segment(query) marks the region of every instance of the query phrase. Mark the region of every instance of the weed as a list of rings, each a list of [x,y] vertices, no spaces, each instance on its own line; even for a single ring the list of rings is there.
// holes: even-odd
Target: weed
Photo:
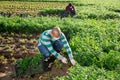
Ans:
[[[0,40],[4,39],[3,38],[0,34]]]
[[[56,59],[54,62],[57,69],[58,67],[58,69],[62,68],[62,64],[59,62],[60,61]]]

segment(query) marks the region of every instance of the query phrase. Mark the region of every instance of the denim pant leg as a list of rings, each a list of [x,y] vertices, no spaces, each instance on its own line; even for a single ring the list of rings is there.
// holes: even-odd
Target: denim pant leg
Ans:
[[[72,17],[76,14],[75,10],[70,12],[70,16]]]
[[[70,12],[66,11],[61,15],[61,18],[66,17],[68,17],[69,13]]]
[[[39,46],[38,47],[39,51],[43,54],[43,56],[47,58],[48,57],[50,56],[50,53],[46,46],[42,45],[41,45]]]
[[[53,43],[53,48],[59,53],[63,47],[63,44],[61,40],[58,40]]]
[[[64,17],[68,17],[68,16],[70,12],[68,11],[67,11],[64,13]]]

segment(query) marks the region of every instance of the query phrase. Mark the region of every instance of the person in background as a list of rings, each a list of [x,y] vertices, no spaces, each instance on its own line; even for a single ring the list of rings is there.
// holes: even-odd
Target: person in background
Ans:
[[[61,17],[61,18],[65,17],[69,15],[72,17],[76,14],[76,11],[74,6],[70,3],[66,6],[65,12]]]
[[[46,30],[41,34],[40,35],[38,42],[38,48],[41,53],[42,53],[45,58],[44,61],[45,63],[49,63],[54,62],[54,61],[56,58],[62,62],[62,63],[67,64],[68,62],[66,58],[60,54],[59,54],[64,46],[65,50],[66,48],[67,53],[71,63],[73,64],[71,65],[75,65],[76,63],[76,62],[73,57],[72,52],[72,51],[66,38],[63,32],[62,33],[59,27],[54,27],[53,29],[47,30]],[[48,69],[50,68],[49,66]],[[49,65],[50,67],[50,64]]]

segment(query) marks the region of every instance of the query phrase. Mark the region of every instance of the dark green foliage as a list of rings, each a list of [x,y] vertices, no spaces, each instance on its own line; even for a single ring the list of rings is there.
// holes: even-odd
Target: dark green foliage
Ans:
[[[119,1],[117,0],[110,0],[94,1],[82,0],[77,1],[79,2],[75,2],[75,5],[77,10],[77,14],[75,17],[71,18],[64,18],[61,20],[59,16],[51,17],[54,15],[58,14],[63,12],[63,10],[55,9],[47,9],[42,13],[46,16],[47,14],[47,17],[42,17],[44,16],[33,18],[34,17],[29,18],[25,18],[15,17],[14,18],[10,17],[11,18],[4,17],[0,17],[0,32],[4,32],[25,33],[41,33],[45,30],[50,29],[56,26],[60,26],[61,30],[65,33],[66,36],[69,41],[75,60],[79,63],[74,67],[70,68],[69,75],[57,79],[62,80],[119,80],[120,78],[120,24],[119,5]],[[28,59],[22,60],[24,64],[21,64],[21,68],[19,72],[20,77],[22,73],[23,74],[29,74],[28,75],[32,74],[29,69],[31,69],[36,72],[37,72],[36,65],[39,67],[36,62],[37,60],[38,62],[38,58],[36,59],[26,58]],[[29,64],[33,66],[26,67],[25,66]],[[27,69],[28,70],[24,73],[25,69]],[[48,16],[48,14],[52,15],[52,16]],[[35,66],[32,65],[35,63]]]
[[[117,72],[113,71],[106,71],[103,69],[101,69],[95,66],[83,67],[78,64],[74,67],[72,67],[68,70],[70,70],[69,76],[65,77],[65,76],[59,78],[59,77],[55,79],[58,80],[98,80],[96,79],[103,80],[113,80],[111,79],[115,80],[119,80],[120,76]]]
[[[19,77],[27,75],[29,76],[35,74],[35,73],[39,73],[43,72],[42,58],[43,57],[39,54],[38,54],[32,58],[27,58],[27,57],[21,60],[18,60],[15,65],[16,72],[16,76]]]
[[[63,19],[62,21],[57,18],[54,17],[54,18],[43,17],[39,18],[21,18],[17,17],[15,18],[11,18],[1,17],[0,22],[1,28],[0,26],[0,31],[3,32],[16,32],[16,31],[20,33],[41,33],[45,30],[47,29],[51,29],[51,28],[56,26],[56,25],[60,26],[61,29],[65,34],[67,38],[70,42],[70,45],[74,53],[73,54],[78,62],[79,63],[84,66],[89,66],[94,64],[95,63],[98,67],[102,67],[111,70],[115,70],[113,69],[117,66],[116,62],[113,66],[107,67],[112,64],[107,64],[99,58],[99,54],[100,55],[103,53],[107,54],[111,53],[111,50],[118,52],[119,52],[120,48],[119,39],[120,35],[119,37],[119,20],[92,20],[94,19],[80,20],[75,18],[71,19],[67,18]],[[107,57],[103,57],[106,59],[107,59]]]
[[[64,14],[64,10],[56,9],[44,9],[46,10],[42,11],[39,13],[37,14],[41,16],[41,15],[44,16],[48,16],[46,15],[51,16],[62,16],[60,15]]]
[[[98,13],[99,14],[97,14],[93,12],[89,13],[79,13],[78,17],[77,15],[76,18],[83,19],[89,19],[87,18],[92,19],[106,19],[104,20],[109,19],[116,19],[120,18],[119,14],[117,13],[108,12],[107,14],[107,12],[103,14],[102,15]]]
[[[119,69],[120,71],[120,66],[119,68],[120,64],[120,53],[116,51],[111,51],[105,56],[104,67],[107,69],[112,70]]]

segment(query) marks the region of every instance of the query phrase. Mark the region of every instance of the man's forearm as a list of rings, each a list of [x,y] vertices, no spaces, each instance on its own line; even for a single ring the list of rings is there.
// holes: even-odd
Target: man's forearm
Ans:
[[[70,60],[73,59],[73,55],[72,54],[68,54],[68,56]]]

